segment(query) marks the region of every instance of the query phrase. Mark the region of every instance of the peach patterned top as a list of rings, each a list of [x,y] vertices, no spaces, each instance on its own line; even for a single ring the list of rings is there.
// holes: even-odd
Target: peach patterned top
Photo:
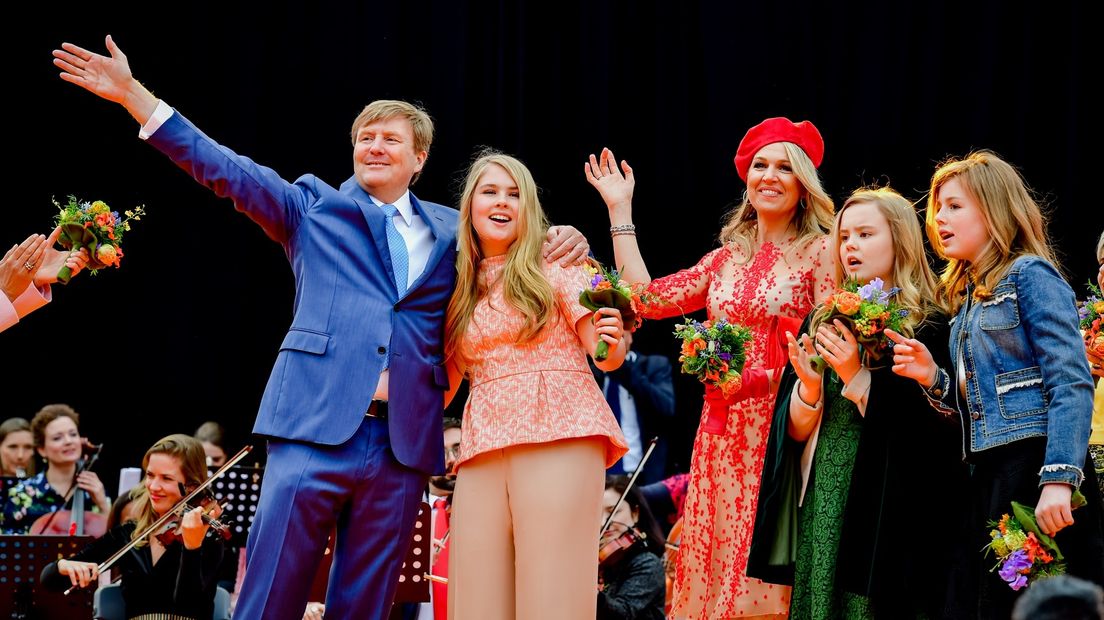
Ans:
[[[578,303],[578,296],[589,280],[581,266],[562,268],[557,264],[545,266],[545,274],[553,289],[558,311],[542,331],[529,342],[517,343],[516,337],[525,322],[521,312],[506,302],[500,277],[505,267],[505,255],[482,259],[479,268],[480,283],[488,292],[477,304],[460,346],[471,365],[465,370],[471,386],[463,417],[459,464],[482,453],[521,444],[549,442],[562,439],[599,436],[607,438],[606,457],[607,467],[618,461],[628,449],[625,439],[587,363],[587,354],[575,331],[575,323],[592,312]]]

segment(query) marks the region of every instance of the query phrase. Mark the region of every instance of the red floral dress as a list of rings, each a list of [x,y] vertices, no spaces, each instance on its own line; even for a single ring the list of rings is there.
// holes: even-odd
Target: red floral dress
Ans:
[[[671,614],[673,618],[709,619],[788,614],[790,589],[745,576],[746,567],[774,395],[746,399],[729,407],[723,435],[700,428],[694,444]],[[747,356],[747,367],[761,365],[771,337],[769,328],[774,317],[803,318],[816,304],[832,292],[833,270],[827,239],[822,237],[802,247],[784,250],[768,241],[748,261],[740,249],[731,243],[708,253],[696,266],[653,281],[648,289],[673,304],[656,309],[648,318],[665,318],[706,308],[710,320],[724,319],[747,326],[753,333]],[[703,406],[702,421],[706,420],[708,402]]]

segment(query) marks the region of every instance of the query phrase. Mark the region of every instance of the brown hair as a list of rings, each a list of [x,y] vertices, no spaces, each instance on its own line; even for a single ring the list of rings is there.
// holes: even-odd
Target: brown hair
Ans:
[[[63,417],[67,417],[73,420],[74,424],[79,428],[79,415],[69,406],[65,404],[51,404],[43,407],[33,418],[31,422],[31,428],[34,439],[34,444],[36,448],[42,448],[45,444],[45,430],[48,425],[59,418]]]
[[[961,159],[950,159],[937,169],[932,178],[926,213],[927,235],[932,246],[940,256],[948,260],[941,275],[938,301],[952,316],[963,302],[966,288],[972,279],[976,284],[975,298],[988,299],[992,290],[1019,256],[1030,255],[1041,257],[1060,271],[1060,266],[1051,249],[1046,231],[1047,220],[1019,172],[1011,165],[991,151],[981,150],[969,154]],[[944,184],[957,177],[964,189],[977,203],[985,222],[989,243],[974,263],[946,257],[936,220],[939,208],[938,194]]]
[[[366,125],[379,121],[398,117],[405,118],[411,125],[414,139],[413,146],[414,153],[429,152],[434,136],[434,124],[431,117],[422,107],[401,100],[378,100],[372,102],[365,107],[354,120],[351,129],[351,140],[355,146],[358,130]],[[410,184],[413,185],[419,177],[420,171],[413,175]]]
[[[201,443],[193,437],[182,434],[174,434],[162,438],[147,450],[142,462],[143,472],[148,468],[151,455],[165,454],[178,460],[186,487],[194,487],[207,479],[206,456]],[[132,539],[136,538],[151,524],[160,517],[154,513],[147,487],[143,484],[131,493],[132,501],[138,503],[138,515]],[[146,543],[142,540],[138,546]]]

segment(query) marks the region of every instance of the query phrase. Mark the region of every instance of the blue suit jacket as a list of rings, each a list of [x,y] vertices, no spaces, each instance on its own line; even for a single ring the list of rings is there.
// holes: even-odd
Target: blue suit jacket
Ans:
[[[232,198],[236,208],[261,226],[268,236],[282,245],[293,270],[296,287],[292,325],[282,343],[262,400],[254,433],[278,438],[333,445],[347,441],[360,425],[389,357],[389,432],[393,454],[402,464],[427,473],[444,471],[441,437],[443,394],[449,383],[443,363],[443,329],[445,309],[455,283],[457,210],[418,200],[411,194],[412,206],[432,230],[435,240],[425,271],[400,300],[397,294],[381,211],[352,177],[336,189],[310,174],[290,184],[273,171],[214,142],[176,111],[148,140],[151,144],[219,196]]]

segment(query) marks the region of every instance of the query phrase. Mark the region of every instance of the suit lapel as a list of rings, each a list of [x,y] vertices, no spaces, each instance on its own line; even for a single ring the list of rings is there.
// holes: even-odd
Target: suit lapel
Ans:
[[[414,209],[429,227],[434,235],[434,244],[423,272],[409,288],[407,293],[418,288],[429,276],[436,267],[448,249],[448,235],[444,219],[437,214],[437,209],[427,205],[423,205],[411,192],[410,199]]]
[[[388,278],[397,294],[397,289],[395,285],[395,275],[385,229],[385,218],[381,210],[353,177],[348,180],[342,185],[341,190],[353,200],[360,209],[370,230],[372,239],[380,257],[381,263],[388,274]]]

